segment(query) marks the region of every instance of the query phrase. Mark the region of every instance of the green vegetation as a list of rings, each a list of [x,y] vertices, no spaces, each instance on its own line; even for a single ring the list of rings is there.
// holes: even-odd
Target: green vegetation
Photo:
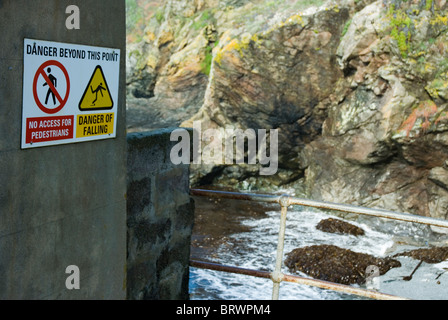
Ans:
[[[343,36],[347,33],[348,29],[350,26],[352,22],[352,19],[349,19],[344,26],[342,33],[342,37]]]
[[[201,64],[201,72],[206,75],[208,76],[210,73],[213,56],[212,55],[212,50],[213,50],[212,46],[207,46],[206,49],[205,53],[205,57]]]
[[[440,34],[445,27],[448,26],[448,15],[434,4],[434,0],[419,1],[418,5],[408,0],[394,0],[389,6],[387,12],[387,16],[390,22],[390,34],[392,38],[396,40],[402,57],[407,58],[412,51],[415,58],[420,57],[418,61],[422,62],[421,52],[427,49],[434,44],[435,40],[434,38],[430,38],[422,43],[412,43],[412,34],[424,21],[427,17],[427,15],[421,15],[421,10],[431,11],[431,15],[429,19],[433,34]]]
[[[392,28],[391,33],[392,38],[396,40],[401,54],[403,58],[406,58],[408,54],[409,44],[411,40],[411,27],[413,24],[413,22],[406,12],[400,9],[395,10],[395,6],[391,5],[388,12],[388,16],[390,20],[390,24]]]
[[[127,38],[128,42],[138,42],[143,39],[144,31],[150,20],[154,15],[158,21],[163,20],[163,11],[160,3],[156,2],[152,2],[148,4],[146,0],[125,0],[126,18],[126,30]]]
[[[199,30],[203,28],[207,25],[211,23],[213,19],[213,15],[210,9],[202,11],[198,19],[195,20],[192,26],[194,30]]]
[[[138,28],[137,26],[140,22],[142,20],[143,14],[135,0],[126,0],[125,5],[126,3],[126,30],[128,34],[134,31]]]
[[[439,64],[438,68],[439,67],[435,77],[438,78],[443,74],[448,72],[448,58],[446,58]]]
[[[158,8],[156,12],[155,11],[154,16],[159,24],[163,22],[164,18],[163,10],[162,8]]]

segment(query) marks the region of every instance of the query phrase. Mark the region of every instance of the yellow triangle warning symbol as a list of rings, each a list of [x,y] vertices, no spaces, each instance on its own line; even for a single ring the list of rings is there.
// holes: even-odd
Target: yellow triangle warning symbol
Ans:
[[[95,69],[86,88],[82,97],[79,103],[79,108],[81,111],[110,109],[113,108],[113,102],[105,77],[100,64]]]

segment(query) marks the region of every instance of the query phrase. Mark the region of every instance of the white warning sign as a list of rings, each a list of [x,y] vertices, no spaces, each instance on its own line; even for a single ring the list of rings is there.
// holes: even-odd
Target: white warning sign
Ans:
[[[29,39],[24,39],[24,46],[22,134],[21,149],[112,138],[116,138],[118,90],[119,86],[120,49],[106,48]]]

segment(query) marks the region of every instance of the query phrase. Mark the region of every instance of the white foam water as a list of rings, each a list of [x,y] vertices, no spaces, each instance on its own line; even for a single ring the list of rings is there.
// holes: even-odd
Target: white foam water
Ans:
[[[295,248],[323,244],[330,244],[357,252],[362,252],[378,257],[385,257],[400,251],[418,248],[429,244],[429,241],[440,241],[440,238],[434,238],[425,226],[384,220],[380,218],[366,217],[355,219],[350,219],[349,223],[359,226],[365,231],[365,235],[361,236],[344,235],[327,233],[316,229],[316,225],[323,219],[330,217],[327,213],[317,210],[312,210],[296,207],[288,211],[284,247],[284,256]],[[270,271],[274,269],[277,246],[280,217],[280,211],[270,211],[265,218],[244,220],[242,224],[251,228],[250,232],[237,233],[228,237],[238,245],[227,246],[223,244],[218,248],[213,262],[256,270]],[[268,300],[272,298],[272,280],[236,274],[195,268],[190,269],[190,299],[195,300],[211,299],[222,300]],[[406,257],[399,257],[402,267],[392,269],[376,281],[377,289],[382,292],[415,299],[448,299],[448,273],[443,273],[448,263],[430,264],[423,263],[413,277],[412,281],[403,281],[403,276],[410,275],[419,261]],[[289,300],[333,300],[364,299],[356,296],[309,286],[282,282],[280,288],[280,299]],[[282,272],[291,273],[284,265]],[[300,272],[300,276],[308,277]]]

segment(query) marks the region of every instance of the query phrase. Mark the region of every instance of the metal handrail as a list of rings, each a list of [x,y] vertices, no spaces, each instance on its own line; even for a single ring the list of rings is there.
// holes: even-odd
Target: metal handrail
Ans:
[[[282,281],[317,287],[321,288],[360,296],[373,299],[382,300],[407,300],[409,299],[397,296],[360,288],[356,288],[351,286],[320,280],[312,279],[294,275],[283,274]],[[246,275],[261,278],[271,279],[273,282],[273,273],[271,272],[238,267],[219,264],[208,262],[194,260],[190,260],[190,266],[197,268],[212,270],[231,273]]]
[[[280,203],[281,199],[288,199],[289,205],[298,205],[317,208],[321,209],[325,209],[349,213],[359,214],[397,220],[417,223],[441,227],[448,228],[448,220],[419,216],[406,213],[400,213],[381,209],[369,208],[351,205],[328,202],[305,199],[296,197],[292,197],[288,195],[277,195],[255,194],[232,192],[197,189],[190,189],[190,195],[218,198],[223,198],[241,200],[255,201],[271,203]]]
[[[190,189],[191,196],[203,196],[215,198],[221,198],[262,202],[271,203],[278,203],[281,207],[281,217],[277,249],[276,263],[274,271],[270,273],[265,271],[246,269],[199,261],[191,260],[190,265],[195,267],[215,270],[249,275],[257,277],[270,278],[273,282],[273,288],[272,299],[277,300],[279,296],[279,286],[282,281],[293,282],[356,295],[377,299],[407,299],[407,298],[395,296],[370,290],[319,280],[284,274],[281,271],[281,267],[283,258],[284,240],[286,225],[287,208],[292,205],[298,205],[337,211],[378,217],[402,221],[424,224],[439,227],[448,228],[448,221],[434,218],[418,216],[405,213],[401,213],[380,209],[369,208],[343,204],[311,200],[294,197],[287,195],[278,195],[256,194],[198,189]]]

